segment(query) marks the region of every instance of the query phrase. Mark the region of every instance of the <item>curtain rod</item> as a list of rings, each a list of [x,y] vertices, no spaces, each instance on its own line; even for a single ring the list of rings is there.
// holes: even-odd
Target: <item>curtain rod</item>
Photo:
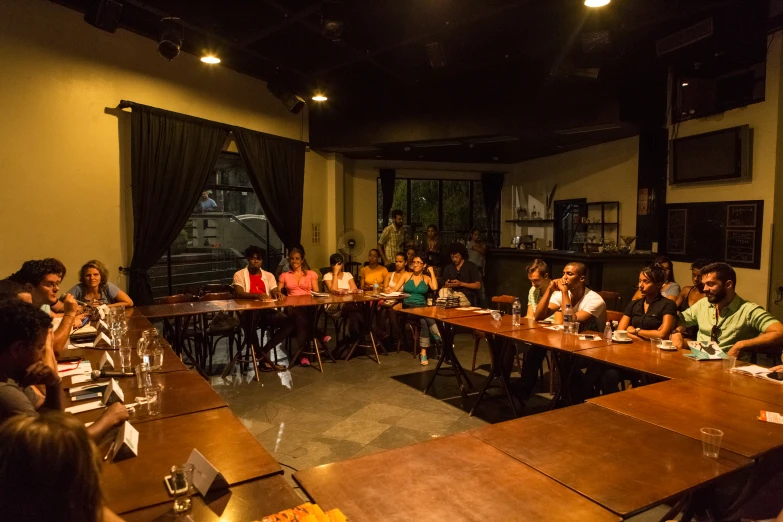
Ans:
[[[176,112],[130,101],[125,100],[121,100],[116,109],[123,109],[136,107],[155,110],[173,115],[180,118],[184,118],[205,123],[206,124],[227,128],[229,132],[234,128],[240,128],[276,139],[289,140],[309,146],[309,142],[306,142],[292,138],[277,135],[251,129],[246,129],[241,127],[194,116]]]
[[[457,169],[426,167],[419,168],[411,167],[376,166],[372,168],[379,170],[388,169],[399,171],[429,171],[452,172],[475,173],[507,173],[510,171],[501,171],[485,169]]]

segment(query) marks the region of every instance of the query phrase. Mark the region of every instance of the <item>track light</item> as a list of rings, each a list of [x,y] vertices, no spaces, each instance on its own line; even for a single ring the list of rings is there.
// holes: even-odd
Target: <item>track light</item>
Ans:
[[[299,96],[294,93],[285,82],[277,79],[275,79],[267,83],[267,88],[286,108],[290,113],[297,114],[305,107],[305,101]]]
[[[584,5],[588,7],[596,8],[597,7],[601,7],[605,6],[609,4],[611,0],[585,0]]]
[[[317,93],[312,96],[312,100],[315,101],[319,102],[328,101],[328,97],[321,93]]]
[[[213,55],[206,55],[200,58],[203,63],[210,64],[218,64],[222,61],[217,57]]]
[[[180,18],[168,17],[161,19],[161,35],[159,40],[158,49],[159,54],[168,60],[172,60],[178,56],[184,40],[184,27]]]

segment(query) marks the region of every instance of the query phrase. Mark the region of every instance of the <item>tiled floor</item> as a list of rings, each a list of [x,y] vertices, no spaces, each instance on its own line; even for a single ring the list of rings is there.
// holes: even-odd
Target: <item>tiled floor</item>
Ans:
[[[468,414],[489,371],[489,357],[487,345],[482,342],[478,354],[476,371],[469,373],[474,388],[467,401],[463,400],[453,377],[440,375],[427,396],[422,393],[437,361],[433,356],[429,366],[422,366],[410,353],[390,351],[388,356],[381,355],[381,365],[358,351],[350,361],[326,362],[323,374],[315,368],[296,366],[285,372],[263,372],[260,382],[252,381],[252,371],[241,376],[237,367],[228,378],[212,377],[212,384],[251,432],[282,465],[298,470],[378,452],[464,431],[513,418],[512,411],[499,389],[491,390],[472,418]],[[456,354],[461,363],[469,368],[473,354],[473,337],[469,334],[458,334],[455,339]],[[550,395],[543,391],[527,402],[522,416],[547,411]],[[295,486],[289,468],[284,475]],[[223,364],[218,363],[215,370],[222,371]],[[217,355],[216,362],[226,359]]]

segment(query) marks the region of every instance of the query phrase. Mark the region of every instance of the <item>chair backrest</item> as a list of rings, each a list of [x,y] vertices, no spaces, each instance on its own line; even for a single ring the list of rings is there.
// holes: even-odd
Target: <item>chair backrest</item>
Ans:
[[[358,278],[360,268],[363,267],[361,263],[353,261],[345,264],[344,266],[344,270],[349,272],[355,277],[353,278]]]
[[[201,296],[198,300],[200,301],[204,301],[227,300],[232,299],[236,296],[231,292],[216,292],[212,293],[208,293]]]
[[[622,318],[624,314],[621,312],[611,310],[607,310],[606,315],[609,322],[617,321],[619,322]]]
[[[177,294],[177,295],[161,297],[154,300],[155,304],[176,304],[194,302],[198,300],[198,298],[191,294]]]
[[[201,296],[212,293],[233,292],[233,286],[226,284],[208,284],[200,287],[198,295]]]
[[[332,271],[332,268],[328,266],[327,267],[323,267],[319,269],[320,273],[322,277],[328,273]]]
[[[599,291],[598,293],[602,298],[606,304],[607,310],[618,311],[622,312],[622,298],[620,294],[616,292],[608,291]]]
[[[514,301],[516,297],[507,295],[502,295],[498,296],[493,296],[491,299],[492,302],[497,304],[500,311],[504,308],[508,308],[508,311],[510,311],[510,308]]]

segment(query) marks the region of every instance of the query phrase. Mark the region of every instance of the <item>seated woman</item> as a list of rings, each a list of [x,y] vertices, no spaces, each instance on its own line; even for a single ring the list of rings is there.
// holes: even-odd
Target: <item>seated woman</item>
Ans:
[[[305,259],[303,249],[294,246],[289,252],[289,270],[281,273],[278,285],[278,289],[289,296],[308,296],[319,290],[319,282],[317,274],[313,271],[304,268]],[[286,311],[294,320],[296,324],[296,338],[299,349],[306,349],[308,342],[308,337],[311,333],[309,324],[307,307],[286,307]],[[304,367],[310,364],[306,357],[302,357],[300,362]]]
[[[655,258],[653,265],[656,266],[660,266],[664,271],[664,282],[661,288],[661,295],[666,298],[671,300],[676,303],[681,292],[680,285],[674,281],[673,267],[670,259],[664,256],[659,256]],[[642,295],[640,290],[637,290],[632,299],[633,300],[641,299]]]
[[[701,281],[701,269],[710,263],[704,260],[698,260],[691,264],[691,272],[693,285],[682,288],[677,300],[678,311],[683,312],[695,304],[706,296],[704,292],[704,287]],[[695,341],[698,333],[698,325],[686,328],[684,336]]]
[[[438,284],[432,267],[427,267],[421,255],[415,254],[413,260],[413,271],[405,274],[395,286],[394,291],[402,291],[410,295],[403,300],[403,308],[412,308],[426,306],[427,293],[438,290]],[[420,345],[421,349],[420,358],[422,365],[428,365],[428,360],[426,350],[430,345],[430,335],[436,342],[440,340],[440,334],[433,319],[421,318],[421,324]]]
[[[359,272],[360,286],[363,290],[371,291],[374,287],[374,283],[378,285],[379,291],[383,291],[385,278],[388,273],[388,269],[379,263],[381,256],[379,249],[370,249],[368,256],[368,265],[363,267]]]
[[[96,305],[99,304],[106,304],[111,307],[116,306],[124,306],[128,307],[133,306],[133,301],[127,294],[115,285],[108,281],[108,271],[103,263],[97,260],[90,260],[81,267],[80,272],[80,282],[69,290],[68,293],[72,294],[77,300]]]
[[[406,250],[406,269],[409,273],[413,271],[414,258],[416,255],[416,249],[413,247],[408,247]]]
[[[400,301],[396,299],[384,299],[379,308],[379,312],[377,324],[379,327],[379,338],[383,340],[389,337],[389,332],[384,329],[388,321],[395,338],[399,337],[400,333],[399,324],[396,310],[400,309],[402,305]],[[404,252],[400,252],[395,255],[394,264],[394,271],[388,272],[384,278],[383,291],[387,293],[392,292],[397,285],[407,273],[406,268],[406,256]]]
[[[443,257],[441,253],[441,247],[437,225],[432,224],[427,227],[427,237],[426,244],[427,248],[426,253],[426,261],[429,266],[433,267],[436,277],[440,277],[440,273],[443,263]]]
[[[17,415],[0,426],[0,478],[0,503],[3,507],[3,519],[33,522],[63,521],[96,522],[121,522],[120,518],[105,506],[101,489],[99,457],[82,423],[72,415],[59,412],[48,412],[38,416]],[[42,495],[41,484],[45,484],[45,499]]]
[[[336,253],[330,256],[330,265],[332,272],[326,273],[323,277],[323,281],[327,291],[334,292],[337,290],[343,290],[352,291],[357,289],[352,273],[343,271],[343,264],[344,260],[342,254]],[[349,337],[348,341],[351,342],[358,336],[362,322],[362,315],[361,310],[357,304],[353,303],[346,303],[342,305],[329,305],[326,310],[330,313],[339,314],[348,321]]]

